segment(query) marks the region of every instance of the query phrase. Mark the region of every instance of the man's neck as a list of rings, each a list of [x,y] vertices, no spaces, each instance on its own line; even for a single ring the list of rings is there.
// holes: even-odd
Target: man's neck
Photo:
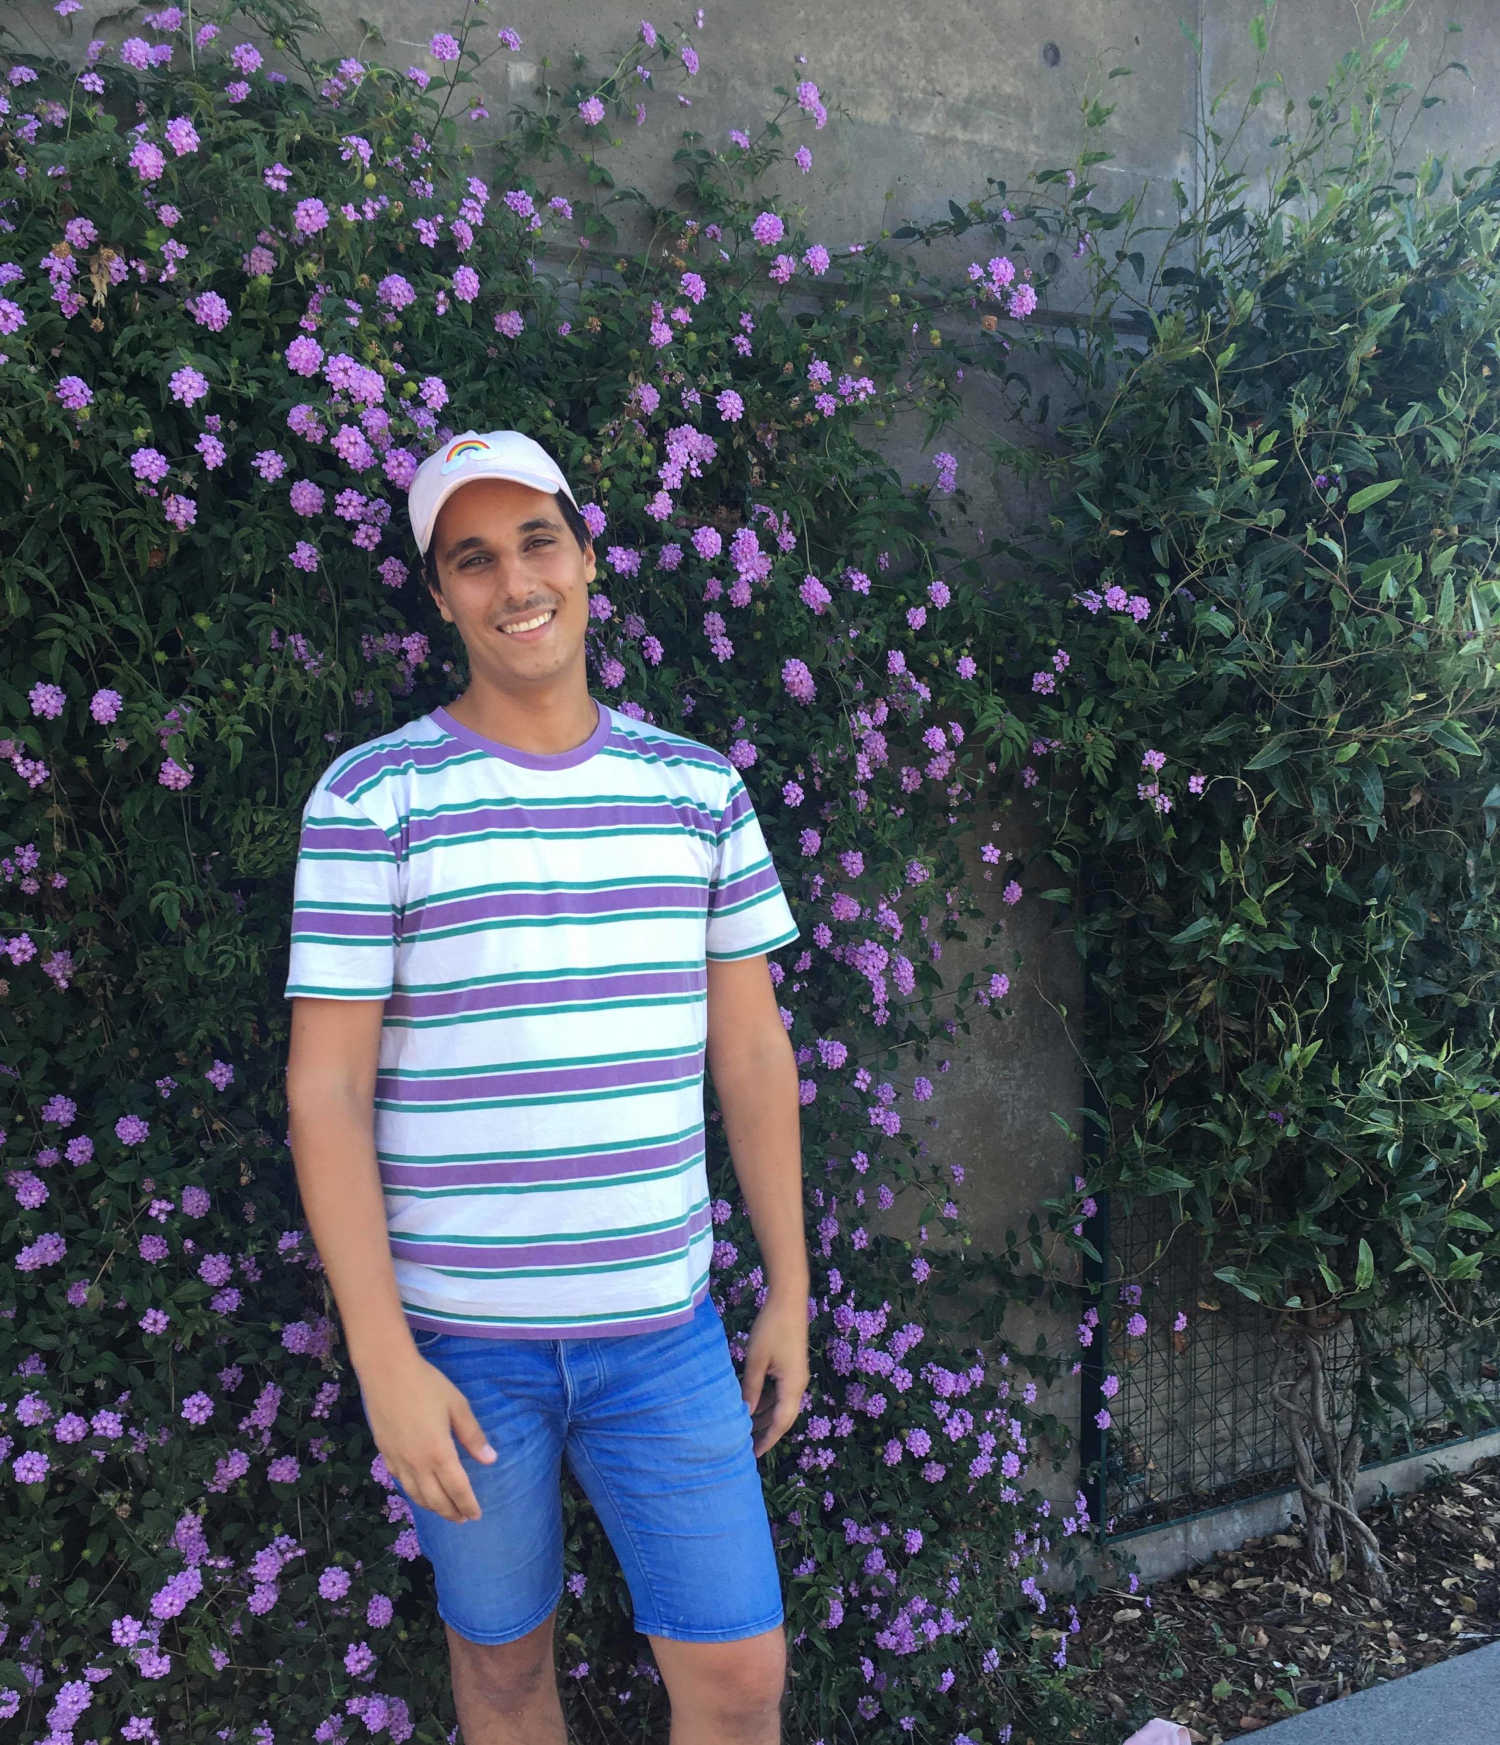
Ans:
[[[479,691],[472,683],[462,696],[447,707],[448,713],[470,730],[517,751],[535,755],[558,755],[575,749],[590,737],[598,725],[599,709],[586,690],[560,697],[517,699],[501,693]]]

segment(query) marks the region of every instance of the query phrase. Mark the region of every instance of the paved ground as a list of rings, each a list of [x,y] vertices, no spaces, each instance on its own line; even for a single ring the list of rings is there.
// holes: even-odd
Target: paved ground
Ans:
[[[1500,1643],[1496,1643],[1280,1722],[1249,1737],[1275,1745],[1500,1745]]]

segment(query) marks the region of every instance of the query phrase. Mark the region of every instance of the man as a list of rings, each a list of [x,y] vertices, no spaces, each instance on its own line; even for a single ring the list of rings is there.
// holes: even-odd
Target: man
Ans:
[[[520,432],[466,433],[428,458],[411,483],[408,509],[433,601],[467,648],[470,683],[458,700],[336,759],[304,810],[288,993],[294,1004],[287,1082],[296,1178],[334,1296],[376,1444],[407,1499],[435,1573],[464,1745],[562,1745],[565,1736],[552,1659],[553,1616],[563,1580],[559,1464],[565,1456],[609,1532],[671,1701],[673,1745],[775,1745],[786,1664],[780,1592],[755,1462],[794,1422],[807,1381],[808,1266],[803,1232],[796,1071],[765,958],[797,933],[739,776],[720,754],[597,705],[587,690],[584,644],[595,555],[571,491],[551,455]],[[702,1077],[705,1053],[766,1278],[739,1383],[707,1288],[712,1232],[704,1167]]]

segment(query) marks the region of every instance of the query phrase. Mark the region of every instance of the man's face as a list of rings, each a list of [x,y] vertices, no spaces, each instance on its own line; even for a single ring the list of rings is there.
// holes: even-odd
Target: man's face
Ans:
[[[547,686],[583,667],[584,636],[588,625],[588,585],[597,573],[592,545],[582,551],[549,494],[509,480],[478,479],[462,487],[445,502],[437,518],[431,548],[440,585],[432,593],[442,617],[457,627],[469,655],[471,676],[507,693]]]

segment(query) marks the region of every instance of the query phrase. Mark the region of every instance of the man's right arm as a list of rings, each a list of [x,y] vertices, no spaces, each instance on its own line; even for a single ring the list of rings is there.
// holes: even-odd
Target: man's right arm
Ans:
[[[298,1185],[307,1221],[339,1311],[352,1364],[359,1379],[376,1444],[411,1499],[451,1520],[478,1519],[480,1511],[453,1444],[455,1436],[475,1458],[488,1462],[495,1458],[461,1392],[417,1353],[400,1302],[389,1245],[384,1199],[374,1148],[373,1107],[384,1000],[293,999],[292,1031],[286,1078],[291,1142]]]

